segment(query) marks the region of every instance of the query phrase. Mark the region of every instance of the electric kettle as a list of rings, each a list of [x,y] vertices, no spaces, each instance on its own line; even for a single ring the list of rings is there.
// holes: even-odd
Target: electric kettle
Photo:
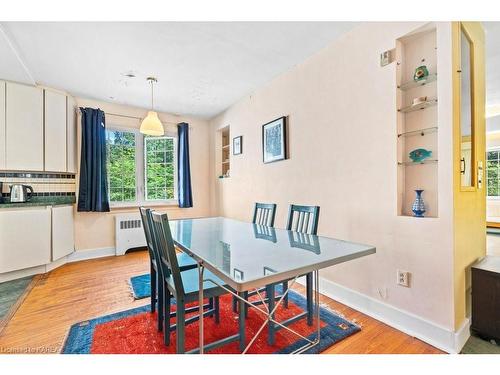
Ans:
[[[32,198],[33,194],[33,190],[31,186],[19,184],[13,184],[15,185],[10,185],[10,202],[13,203],[20,203],[29,201]]]

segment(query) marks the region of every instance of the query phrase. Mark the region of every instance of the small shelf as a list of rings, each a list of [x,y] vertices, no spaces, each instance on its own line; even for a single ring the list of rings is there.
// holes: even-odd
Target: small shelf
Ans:
[[[405,132],[398,134],[398,138],[401,137],[409,137],[418,135],[423,136],[427,134],[433,133],[437,132],[438,128],[437,126],[435,127],[426,128],[412,131]]]
[[[229,144],[225,145],[224,146],[223,144],[222,149],[229,149]]]
[[[225,160],[227,161],[223,161],[222,164],[228,164],[229,162],[229,160]]]
[[[438,160],[436,159],[427,159],[420,162],[406,161],[408,162],[398,162],[398,165],[403,166],[424,165],[422,164],[434,164],[438,163]]]
[[[416,87],[424,86],[425,85],[429,83],[434,82],[437,80],[437,73],[434,73],[423,79],[416,81],[412,80],[404,83],[398,86],[398,88],[404,91],[412,89]]]
[[[432,99],[415,105],[411,105],[400,109],[398,111],[403,113],[407,113],[411,112],[425,109],[437,105],[437,99]]]

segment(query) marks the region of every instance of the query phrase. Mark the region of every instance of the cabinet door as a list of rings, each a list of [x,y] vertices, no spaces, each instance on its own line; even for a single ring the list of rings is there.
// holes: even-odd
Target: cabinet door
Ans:
[[[74,229],[73,210],[73,206],[52,207],[52,262],[73,252],[74,250]]]
[[[45,171],[60,172],[66,172],[67,168],[66,161],[66,137],[67,131],[66,126],[66,95],[48,90],[45,90]]]
[[[0,80],[0,170],[6,169],[5,162],[5,151],[6,141],[5,136],[6,138],[5,110],[6,103],[5,98],[5,82]]]
[[[4,209],[0,211],[0,273],[13,271],[46,264],[50,263],[51,233],[51,213],[49,208],[44,207],[40,208]]]
[[[67,172],[72,173],[77,173],[77,134],[76,107],[76,103],[73,97],[69,96],[67,98]]]
[[[13,170],[43,171],[44,146],[43,125],[43,92],[40,88],[7,82],[6,85],[6,169]]]

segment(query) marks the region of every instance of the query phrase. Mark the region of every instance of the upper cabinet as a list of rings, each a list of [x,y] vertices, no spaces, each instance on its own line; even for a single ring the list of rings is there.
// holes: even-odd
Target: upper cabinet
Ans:
[[[5,98],[5,82],[0,80],[0,170],[5,169],[5,148],[6,144],[5,137],[6,135],[5,130],[5,103],[6,105]]]
[[[77,142],[76,113],[75,109],[76,107],[76,103],[74,98],[68,95],[67,100],[67,172],[72,173],[77,173]]]
[[[11,170],[44,171],[44,140],[43,117],[43,91],[41,88],[7,82],[6,85],[6,124],[5,128],[6,136],[6,145],[5,168]]]
[[[67,148],[66,143],[67,134],[66,123],[67,118],[66,113],[66,95],[48,90],[45,90],[44,112],[45,122],[45,135],[44,139],[45,143],[45,171],[58,172],[67,171],[67,156],[66,152]]]
[[[35,171],[77,173],[77,140],[75,102],[74,98],[58,91],[9,82],[0,81],[0,170]]]

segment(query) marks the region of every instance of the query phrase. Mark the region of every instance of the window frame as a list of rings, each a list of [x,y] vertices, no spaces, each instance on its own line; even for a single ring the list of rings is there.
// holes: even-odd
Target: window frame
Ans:
[[[485,172],[486,178],[486,196],[488,200],[500,200],[500,195],[496,196],[489,196],[488,193],[488,160],[489,162],[488,156],[488,152],[497,152],[500,154],[500,150],[500,146],[496,146],[486,150],[485,160],[486,164]],[[500,155],[498,159],[500,165]],[[500,166],[498,167],[500,171]]]
[[[178,203],[178,199],[176,198],[178,195],[178,187],[177,178],[178,174],[177,167],[177,137],[170,133],[166,132],[163,136],[157,137],[148,137],[144,134],[142,138],[143,167],[142,174],[143,172],[143,193],[142,197],[146,205],[149,203],[162,203],[166,202],[167,204]],[[169,138],[173,139],[173,156],[172,161],[174,173],[173,179],[174,185],[173,187],[174,191],[174,198],[172,199],[163,200],[155,199],[147,199],[147,183],[146,162],[147,154],[145,145],[146,141],[144,140],[147,138]]]
[[[147,206],[161,206],[178,205],[177,191],[177,135],[171,132],[165,132],[164,137],[172,138],[174,146],[173,152],[174,178],[174,198],[165,200],[150,200],[146,199],[146,162],[145,135],[140,133],[139,129],[127,127],[111,124],[110,126],[106,126],[106,131],[111,131],[128,132],[134,134],[135,142],[135,156],[136,200],[132,201],[114,202],[109,200],[110,208],[121,208]],[[108,197],[110,195],[109,176],[108,177]]]

